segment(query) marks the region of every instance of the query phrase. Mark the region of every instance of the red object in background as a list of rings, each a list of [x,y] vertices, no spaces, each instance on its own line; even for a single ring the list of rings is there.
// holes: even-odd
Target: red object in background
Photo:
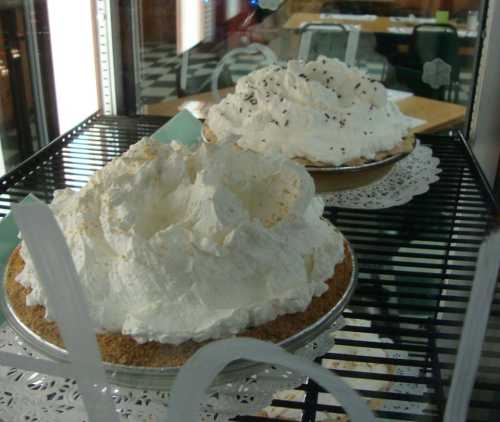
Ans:
[[[228,41],[228,48],[236,48],[241,46],[240,40],[242,36],[245,36],[248,30],[255,22],[255,13],[254,9],[250,6],[249,2],[242,0],[239,1],[242,3],[240,13],[225,22],[226,32],[226,37]]]

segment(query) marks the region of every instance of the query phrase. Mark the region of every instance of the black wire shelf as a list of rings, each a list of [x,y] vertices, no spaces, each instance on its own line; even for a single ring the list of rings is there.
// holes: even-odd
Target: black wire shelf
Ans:
[[[358,391],[369,400],[378,402],[376,414],[381,420],[438,421],[442,420],[459,340],[473,279],[479,246],[487,234],[495,227],[498,210],[492,194],[465,140],[458,133],[453,136],[420,135],[420,142],[431,147],[441,162],[440,180],[432,185],[428,192],[415,198],[406,205],[383,210],[352,210],[327,208],[325,214],[350,240],[359,257],[359,286],[349,305],[348,325],[343,330],[353,336],[336,340],[336,344],[352,349],[353,353],[328,353],[324,358],[344,362],[388,365],[394,370],[389,373],[357,370],[338,370],[339,374],[362,386],[370,380],[381,381],[399,388],[387,388],[377,392],[363,387]],[[6,216],[12,205],[31,193],[48,202],[52,200],[54,190],[64,188],[80,189],[94,172],[125,151],[142,137],[149,135],[168,120],[163,117],[147,116],[129,117],[103,116],[95,114],[67,133],[54,141],[0,180],[0,217]],[[470,421],[487,421],[500,420],[500,284],[496,290],[480,367],[468,416]],[[343,415],[342,407],[322,401],[324,391],[312,380],[297,389],[305,393],[301,401],[275,400],[273,404],[276,408],[293,409],[297,421],[335,420]],[[240,416],[237,421],[258,422],[278,420],[255,416]],[[362,325],[349,323],[352,319],[362,321]],[[375,356],[370,350],[384,351]]]

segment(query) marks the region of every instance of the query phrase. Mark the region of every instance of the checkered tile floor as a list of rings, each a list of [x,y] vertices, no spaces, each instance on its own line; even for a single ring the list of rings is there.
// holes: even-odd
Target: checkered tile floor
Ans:
[[[177,99],[177,80],[181,64],[181,56],[176,55],[175,45],[150,43],[145,45],[142,52],[140,92],[140,101],[141,105]],[[198,93],[210,90],[210,77],[221,57],[211,53],[194,51],[189,52],[186,95]],[[262,57],[258,55],[241,55],[229,62],[227,78],[231,79],[230,84],[234,83],[240,77],[262,66]],[[384,72],[384,65],[381,61],[377,62],[364,60],[360,60],[357,65],[375,79],[382,79]],[[459,102],[467,105],[472,76],[471,72],[464,72],[460,74]],[[396,89],[404,89],[404,87],[390,86]]]
[[[175,45],[147,44],[144,48],[142,54],[143,59],[141,71],[140,98],[143,105],[177,98],[177,80],[181,64],[181,56],[176,56]],[[187,79],[187,93],[203,92],[209,89],[211,76],[219,61],[222,57],[212,53],[193,51],[189,53]],[[262,58],[256,55],[240,55],[235,59],[229,61],[228,70],[231,79],[234,83],[238,78],[260,67]]]
[[[176,72],[180,64],[180,58],[176,54],[175,45],[161,44],[146,44],[143,49],[142,53],[140,87],[140,100],[141,104],[149,104],[176,98]]]

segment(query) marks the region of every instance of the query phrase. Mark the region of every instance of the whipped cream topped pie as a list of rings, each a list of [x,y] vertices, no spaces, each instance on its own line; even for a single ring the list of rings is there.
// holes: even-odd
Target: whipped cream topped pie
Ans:
[[[307,165],[355,165],[374,160],[380,160],[390,155],[412,151],[413,137],[407,138],[410,127],[407,119],[393,102],[388,101],[386,88],[356,68],[349,67],[339,60],[320,56],[317,60],[306,63],[294,60],[288,62],[287,67],[272,65],[253,72],[238,81],[234,94],[230,94],[218,104],[211,107],[203,131],[208,142],[234,142],[243,149],[267,153],[278,153]]]
[[[323,202],[315,194],[313,181],[304,168],[278,155],[263,155],[237,148],[233,145],[202,145],[193,152],[177,144],[166,145],[149,138],[145,138],[96,173],[79,192],[66,189],[56,192],[51,207],[69,245],[82,286],[104,360],[124,364],[146,366],[174,366],[182,363],[205,341],[236,335],[245,335],[275,341],[283,340],[321,317],[340,299],[349,281],[352,268],[351,261],[343,236],[327,221],[322,218]],[[58,345],[62,344],[47,296],[37,276],[26,245],[22,244],[12,255],[6,277],[8,297],[17,315],[39,335]]]

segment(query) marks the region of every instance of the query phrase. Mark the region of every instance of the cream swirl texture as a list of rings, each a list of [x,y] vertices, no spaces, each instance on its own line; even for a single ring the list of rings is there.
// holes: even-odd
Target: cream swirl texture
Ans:
[[[259,152],[272,152],[282,154],[289,158],[303,158],[315,163],[324,163],[340,165],[357,158],[373,159],[377,152],[389,150],[401,142],[409,130],[408,120],[394,103],[388,101],[385,87],[380,83],[370,79],[358,69],[348,67],[341,61],[320,56],[317,60],[309,62],[290,61],[286,68],[274,65],[258,70],[239,80],[234,94],[230,94],[218,104],[211,107],[208,114],[207,124],[220,142],[235,142],[243,148]]]
[[[198,341],[235,334],[247,327],[259,325],[285,313],[303,311],[315,295],[320,295],[327,290],[326,280],[333,275],[335,265],[343,259],[343,237],[332,225],[322,219],[323,202],[314,195],[314,182],[302,167],[277,155],[263,155],[228,145],[202,145],[193,152],[175,143],[167,145],[146,137],[95,174],[78,193],[69,189],[57,191],[51,207],[69,245],[97,332],[118,332],[133,336],[138,342],[153,341],[175,344],[191,339]],[[22,243],[21,254],[26,264],[17,281],[32,289],[27,298],[27,305],[44,304],[49,320],[52,316],[50,303],[36,275],[27,247]]]

